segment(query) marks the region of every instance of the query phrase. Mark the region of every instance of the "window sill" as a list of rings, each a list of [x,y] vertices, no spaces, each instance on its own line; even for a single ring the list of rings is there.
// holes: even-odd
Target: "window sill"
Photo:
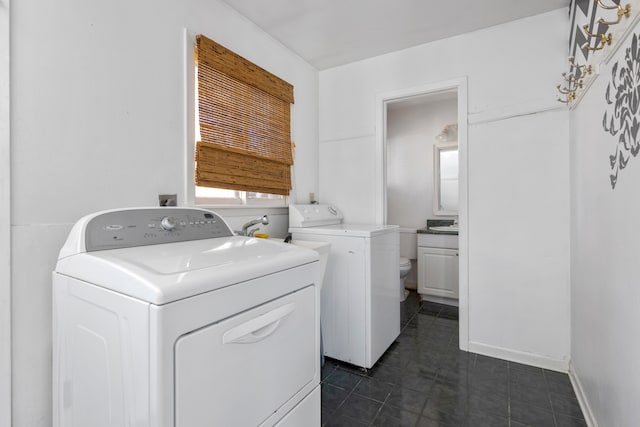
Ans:
[[[252,215],[253,210],[260,214],[284,215],[288,214],[288,206],[258,205],[224,205],[202,204],[189,206],[191,207],[204,209],[218,212],[224,212],[223,217],[228,216],[243,216]]]

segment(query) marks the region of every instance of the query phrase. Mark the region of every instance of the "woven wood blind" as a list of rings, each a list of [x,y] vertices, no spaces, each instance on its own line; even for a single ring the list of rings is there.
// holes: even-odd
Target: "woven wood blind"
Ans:
[[[293,86],[279,78],[202,35],[198,35],[196,47],[199,122],[201,139],[196,146],[196,185],[244,191],[288,195],[291,188],[290,167],[293,163],[290,130],[290,105],[293,101]]]

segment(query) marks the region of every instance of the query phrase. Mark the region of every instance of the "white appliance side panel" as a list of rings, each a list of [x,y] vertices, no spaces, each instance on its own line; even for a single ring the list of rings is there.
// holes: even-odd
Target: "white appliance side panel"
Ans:
[[[370,283],[367,298],[369,307],[367,316],[368,334],[368,343],[366,368],[371,368],[400,334],[400,291],[399,253],[400,245],[398,232],[382,234],[369,239],[370,263],[370,275],[368,279]]]
[[[331,246],[321,293],[321,318],[324,352],[326,356],[364,367],[366,363],[366,289],[365,238],[360,237],[310,234],[299,233],[295,232],[292,236],[294,240],[322,240],[331,242]]]
[[[175,345],[175,381],[176,427],[221,426],[257,426],[269,418],[275,410],[283,405],[314,379],[319,358],[316,352],[315,315],[315,288],[311,286],[181,337]]]
[[[149,305],[145,303],[84,282],[53,273],[53,311],[54,315],[53,346],[53,425],[66,427],[149,426],[149,372],[148,368],[149,350]]]
[[[274,426],[279,427],[321,427],[321,389],[319,385],[301,402],[280,421]]]
[[[290,227],[289,232],[293,234],[301,233],[302,234],[314,234],[330,236],[373,237],[381,234],[397,232],[400,226],[394,225],[357,224],[343,223],[312,227]]]

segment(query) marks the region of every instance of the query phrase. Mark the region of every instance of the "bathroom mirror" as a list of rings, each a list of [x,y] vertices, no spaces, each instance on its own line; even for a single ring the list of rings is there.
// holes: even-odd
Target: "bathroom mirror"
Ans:
[[[458,146],[457,142],[442,142],[434,144],[434,215],[458,215]]]

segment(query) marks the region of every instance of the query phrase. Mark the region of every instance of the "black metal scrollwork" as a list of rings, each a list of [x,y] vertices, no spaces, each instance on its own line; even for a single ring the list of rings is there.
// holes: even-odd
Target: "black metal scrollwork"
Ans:
[[[605,131],[618,138],[615,153],[609,156],[610,167],[612,171],[610,178],[611,188],[615,189],[620,171],[626,167],[631,157],[636,157],[640,149],[639,131],[640,127],[640,45],[638,34],[634,34],[630,46],[626,50],[624,58],[613,65],[611,81],[607,86],[605,96],[608,106],[603,115],[603,127]]]

